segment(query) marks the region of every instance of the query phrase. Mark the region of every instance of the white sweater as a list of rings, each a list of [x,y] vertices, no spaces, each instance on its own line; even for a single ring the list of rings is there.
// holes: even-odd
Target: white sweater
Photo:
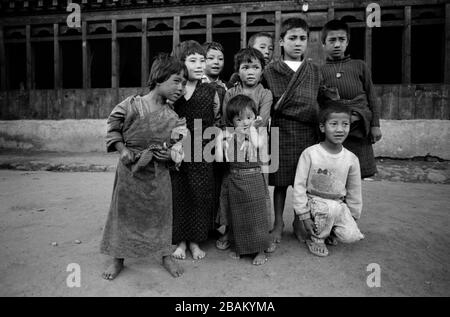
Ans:
[[[296,214],[302,219],[310,218],[308,200],[308,196],[316,196],[327,199],[340,200],[345,200],[352,215],[356,219],[360,218],[362,207],[361,178],[359,160],[353,153],[343,147],[341,152],[337,154],[330,154],[321,144],[316,144],[304,150],[299,160],[296,172],[293,191],[293,207]]]

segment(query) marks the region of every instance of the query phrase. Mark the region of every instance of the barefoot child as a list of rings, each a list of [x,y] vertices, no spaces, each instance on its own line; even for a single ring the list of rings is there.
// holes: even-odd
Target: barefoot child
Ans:
[[[225,114],[229,101],[234,97],[238,95],[245,95],[250,97],[255,102],[256,108],[256,116],[255,127],[264,126],[268,125],[272,103],[272,94],[269,90],[264,88],[260,83],[262,76],[265,63],[263,55],[257,50],[253,48],[243,48],[235,56],[235,69],[239,75],[240,79],[238,83],[234,87],[229,89],[225,95],[222,113]],[[228,248],[230,244],[227,240],[228,235],[226,233],[216,241],[216,248],[223,250]],[[219,213],[220,217],[219,222],[220,225],[227,225],[227,219],[226,215]],[[270,207],[270,200],[268,204]]]
[[[180,118],[168,105],[167,101],[176,101],[182,94],[188,71],[183,64],[171,57],[160,55],[155,60],[152,66],[148,83],[150,92],[144,96],[137,96],[128,97],[113,109],[108,119],[107,136],[107,152],[118,151],[120,155],[115,177],[111,204],[101,243],[101,252],[113,257],[113,264],[101,275],[108,280],[114,279],[123,268],[125,258],[144,257],[153,254],[162,255],[163,266],[176,278],[184,272],[170,256],[172,219],[172,203],[170,177],[166,164],[172,155],[165,145],[170,139],[172,131],[178,127],[185,126],[185,120]]]
[[[338,20],[332,20],[325,25],[322,31],[322,40],[325,51],[328,56],[325,65],[321,67],[324,85],[337,91],[337,100],[327,100],[320,103],[325,106],[331,103],[338,103],[345,104],[352,109],[352,116],[350,132],[348,137],[344,143],[344,146],[358,157],[361,167],[361,174],[363,178],[371,176],[377,172],[372,144],[380,140],[382,135],[381,133],[379,120],[380,114],[380,106],[376,98],[369,68],[363,60],[354,60],[344,54],[349,43],[349,28],[345,22]]]
[[[214,227],[214,189],[215,185],[212,162],[206,162],[203,156],[203,148],[211,141],[201,138],[206,128],[211,127],[220,120],[220,109],[219,98],[216,91],[210,84],[200,82],[204,73],[206,52],[197,41],[183,41],[174,49],[174,56],[186,65],[188,72],[188,78],[185,94],[174,103],[175,112],[181,117],[185,118],[191,136],[189,156],[187,154],[178,171],[171,171],[173,198],[173,229],[172,242],[178,246],[173,255],[176,259],[186,259],[186,251],[188,247],[194,260],[205,258],[205,253],[198,244],[208,239],[208,234]],[[202,144],[198,150],[196,144]]]
[[[227,106],[225,114],[228,128],[232,124],[235,129],[228,129],[216,138],[216,160],[220,162],[227,161],[229,170],[222,183],[221,208],[226,209],[225,213],[228,217],[229,231],[229,239],[233,248],[235,257],[248,254],[254,254],[253,264],[260,265],[266,262],[267,258],[264,252],[270,244],[268,213],[266,199],[269,195],[267,185],[262,173],[259,160],[259,150],[267,145],[267,130],[263,128],[257,129],[254,125],[257,113],[255,103],[249,96],[239,95],[230,100]]]
[[[253,48],[259,51],[263,54],[264,60],[264,65],[268,65],[272,61],[273,53],[273,38],[271,34],[266,32],[260,32],[251,36],[248,42],[247,48]],[[236,85],[239,81],[240,76],[237,71],[233,73],[227,85],[228,88],[231,88]]]
[[[279,134],[279,167],[276,172],[269,174],[269,185],[275,186],[274,191],[274,207],[275,219],[272,233],[274,242],[280,243],[284,226],[283,217],[287,187],[293,186],[297,162],[303,150],[317,142],[317,114],[318,110],[317,97],[320,84],[320,73],[318,67],[309,61],[304,59],[304,54],[306,50],[309,30],[306,22],[299,18],[290,18],[282,23],[280,44],[282,55],[282,59],[269,63],[264,72],[264,79],[273,95],[274,101],[271,126],[278,128]],[[298,223],[294,222],[294,230],[296,232]],[[273,153],[273,147],[270,152]]]
[[[319,256],[328,256],[328,251],[324,242],[332,232],[338,241],[349,243],[365,238],[356,225],[355,219],[360,219],[362,207],[361,182],[359,161],[356,156],[342,145],[348,135],[350,128],[351,111],[346,107],[341,105],[333,105],[322,110],[319,116],[320,124],[320,131],[325,134],[325,141],[309,147],[302,153],[298,163],[293,191],[293,206],[296,218],[302,221],[304,226],[310,237],[306,242],[311,252]]]

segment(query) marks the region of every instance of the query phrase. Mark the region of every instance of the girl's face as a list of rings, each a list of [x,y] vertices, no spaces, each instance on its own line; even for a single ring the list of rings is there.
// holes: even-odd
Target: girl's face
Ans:
[[[185,64],[188,70],[188,77],[189,81],[193,81],[200,80],[204,74],[205,64],[205,57],[200,54],[196,53],[194,54],[188,55],[185,60]]]
[[[184,76],[183,72],[179,74],[173,74],[165,81],[156,85],[159,87],[159,91],[162,96],[170,101],[174,102],[182,96],[184,95],[184,91],[186,83],[186,80]]]
[[[239,68],[239,76],[244,87],[252,87],[256,86],[259,82],[262,74],[262,67],[260,61],[256,59],[252,59],[251,62],[241,63],[241,64]]]
[[[251,124],[255,119],[255,114],[251,108],[246,107],[246,108],[242,110],[240,114],[235,116],[233,119],[233,123],[234,127],[239,128],[249,128]]]
[[[272,59],[274,47],[273,46],[273,42],[271,38],[263,36],[256,38],[253,47],[254,48],[258,50],[263,54],[265,62],[266,66]]]
[[[224,56],[222,52],[218,50],[212,49],[210,49],[207,54],[206,57],[205,74],[208,76],[214,77],[214,78],[218,77],[222,70],[224,66]]]
[[[331,144],[335,145],[339,145],[343,143],[348,135],[350,128],[350,118],[349,114],[345,113],[331,113],[324,124],[322,122],[319,126],[321,132],[325,134],[325,142]]]
[[[303,28],[294,28],[287,31],[285,35],[280,41],[280,45],[284,50],[284,60],[291,61],[300,61],[305,52],[307,48],[307,42],[308,38],[307,33]]]

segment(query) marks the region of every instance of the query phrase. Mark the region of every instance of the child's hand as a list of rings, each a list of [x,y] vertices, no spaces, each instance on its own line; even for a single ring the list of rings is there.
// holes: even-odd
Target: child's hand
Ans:
[[[134,162],[135,157],[134,156],[134,155],[128,148],[124,147],[123,148],[120,154],[120,159],[124,165],[128,165]]]
[[[304,227],[306,231],[309,236],[315,235],[315,232],[316,230],[314,221],[311,218],[309,219],[302,220]]]
[[[380,127],[371,127],[370,136],[372,143],[376,143],[377,142],[381,139],[382,135]]]
[[[165,162],[171,159],[170,149],[164,148],[163,149],[155,151],[153,153],[154,158],[158,161]]]
[[[257,116],[255,120],[252,124],[252,126],[253,126],[257,129],[263,125],[263,120],[261,116]]]

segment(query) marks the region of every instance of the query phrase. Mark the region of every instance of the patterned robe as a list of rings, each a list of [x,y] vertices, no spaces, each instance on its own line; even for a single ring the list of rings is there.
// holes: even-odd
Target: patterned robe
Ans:
[[[318,119],[317,121],[318,108],[317,97],[321,79],[319,70],[317,66],[306,60],[303,61],[299,69],[295,72],[283,61],[279,60],[269,64],[264,71],[264,81],[273,94],[274,106],[289,86],[289,90],[283,98],[281,104],[277,110],[272,109],[272,121],[271,128],[275,127],[279,129],[279,142],[278,149],[271,148],[271,156],[278,150],[279,156],[279,170],[269,175],[269,185],[276,186],[286,186],[293,185],[298,160],[303,150],[317,142],[318,132]],[[289,85],[292,77],[293,79],[292,84]]]
[[[153,160],[133,173],[134,164],[125,165],[119,160],[116,172],[111,203],[100,247],[101,252],[116,258],[144,257],[154,253],[158,256],[170,254],[171,250],[172,212],[172,202],[170,178],[166,164]],[[114,108],[108,119],[106,142],[108,152],[115,151],[115,142],[122,141],[130,151],[136,154],[140,153],[153,144],[162,144],[170,139],[172,130],[181,123],[184,123],[171,108],[167,105],[156,111],[151,112],[148,104],[144,102],[140,96],[134,96],[126,99]]]

